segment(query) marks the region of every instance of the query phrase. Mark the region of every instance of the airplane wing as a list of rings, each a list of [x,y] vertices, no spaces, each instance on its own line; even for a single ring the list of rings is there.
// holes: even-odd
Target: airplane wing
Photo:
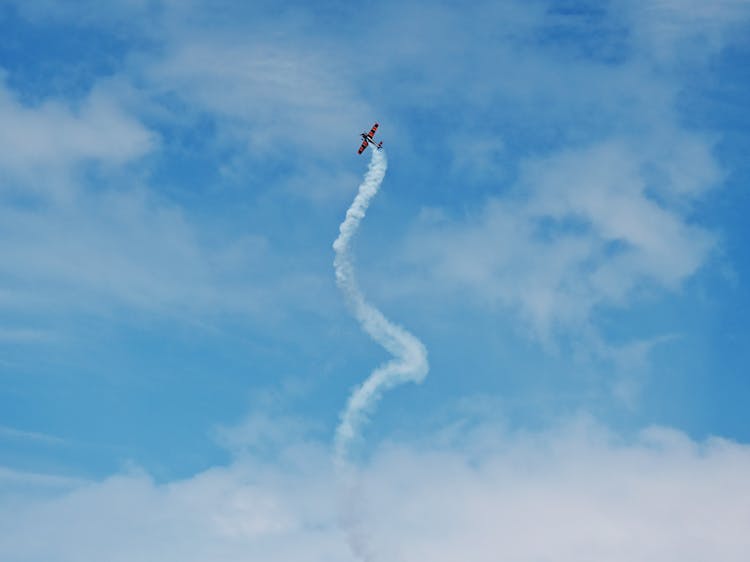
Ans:
[[[372,128],[368,134],[369,138],[373,138],[374,135],[379,126],[378,123],[375,123]]]
[[[368,144],[368,142],[367,141],[363,141],[363,142],[361,145],[358,150],[358,154],[362,154],[363,151],[367,148]]]

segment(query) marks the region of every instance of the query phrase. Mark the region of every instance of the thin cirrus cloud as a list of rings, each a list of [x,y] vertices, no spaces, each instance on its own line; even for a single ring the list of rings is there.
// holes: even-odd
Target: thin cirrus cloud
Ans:
[[[316,49],[305,49],[297,42],[286,44],[280,41],[242,39],[228,43],[225,39],[186,32],[174,39],[164,57],[151,61],[136,72],[145,74],[154,92],[167,91],[184,100],[196,111],[203,111],[215,117],[229,130],[238,133],[241,128],[251,151],[260,154],[279,147],[289,152],[324,152],[341,145],[341,139],[332,138],[330,132],[356,126],[356,115],[365,113],[366,106],[356,99],[349,84],[338,74],[335,62]]]

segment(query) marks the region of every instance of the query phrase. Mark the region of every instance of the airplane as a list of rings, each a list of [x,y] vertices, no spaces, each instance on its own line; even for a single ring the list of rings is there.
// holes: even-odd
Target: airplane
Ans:
[[[360,136],[364,139],[362,143],[358,150],[358,154],[362,154],[363,151],[371,144],[377,148],[377,150],[381,150],[383,142],[382,141],[376,144],[373,139],[374,134],[378,128],[378,123],[375,123],[369,133],[362,132]]]

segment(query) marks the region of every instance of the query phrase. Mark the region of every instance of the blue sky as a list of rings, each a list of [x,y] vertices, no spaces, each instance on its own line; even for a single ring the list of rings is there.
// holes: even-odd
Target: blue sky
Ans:
[[[243,559],[251,554],[278,559],[351,559],[336,521],[336,482],[329,465],[332,436],[348,394],[387,355],[361,332],[335,289],[332,243],[370,157],[357,155],[358,134],[378,119],[389,162],[387,177],[354,243],[359,279],[369,299],[425,342],[431,370],[423,384],[398,387],[384,398],[359,444],[367,506],[363,515],[375,559],[454,558],[470,549],[474,558],[582,560],[580,545],[598,545],[601,559],[684,560],[676,542],[681,527],[693,529],[697,545],[723,560],[739,560],[748,540],[730,524],[717,531],[689,506],[711,499],[716,520],[750,521],[747,483],[739,476],[750,467],[750,378],[748,182],[750,55],[750,5],[742,0],[543,1],[322,3],[141,0],[63,3],[42,1],[0,3],[0,377],[0,491],[8,507],[0,509],[0,558],[11,560]],[[520,525],[513,537],[527,537],[567,505],[585,521],[607,521],[633,546],[623,554],[609,530],[572,522],[543,548],[525,540],[492,542],[493,530],[460,522],[492,518]],[[653,501],[686,515],[673,528],[648,507]],[[101,521],[100,538],[92,542],[74,530]],[[430,493],[448,480],[456,483],[439,506]],[[388,500],[412,506],[392,518]],[[206,517],[182,518],[185,504]],[[163,525],[163,538],[138,530]],[[637,526],[653,514],[652,534]],[[22,538],[38,534],[46,547]]]

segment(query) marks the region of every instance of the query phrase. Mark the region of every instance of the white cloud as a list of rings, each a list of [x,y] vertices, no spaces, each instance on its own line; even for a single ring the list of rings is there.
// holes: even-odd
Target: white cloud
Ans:
[[[690,139],[683,144],[672,143],[670,157],[656,156],[623,142],[607,142],[580,149],[564,151],[525,162],[515,196],[490,199],[479,213],[459,220],[427,213],[410,236],[406,260],[419,265],[425,273],[425,282],[435,289],[435,278],[449,288],[469,288],[477,300],[516,308],[538,336],[545,340],[559,329],[588,328],[596,306],[623,306],[641,290],[650,288],[675,290],[707,261],[716,239],[708,230],[690,223],[684,208],[718,180],[717,167],[704,145],[699,148],[699,159],[693,156],[697,144]],[[652,171],[663,182],[652,187],[647,180]],[[649,194],[652,189],[665,194],[661,203]]]
[[[426,269],[423,280],[430,288],[467,289],[481,301],[517,308],[536,335],[546,340],[557,330],[590,328],[592,314],[598,306],[622,306],[644,289],[677,289],[707,262],[717,237],[707,229],[690,224],[692,209],[709,190],[720,184],[724,174],[713,153],[714,138],[682,128],[676,107],[679,82],[674,76],[659,76],[645,60],[637,57],[623,64],[604,65],[578,59],[564,61],[564,73],[543,49],[524,53],[517,63],[502,59],[502,65],[519,70],[500,72],[504,76],[515,76],[522,89],[514,91],[512,81],[500,79],[500,96],[509,95],[532,130],[560,129],[548,137],[557,141],[520,161],[518,177],[509,189],[513,165],[503,153],[495,151],[490,169],[505,194],[487,199],[483,207],[458,218],[444,213],[426,212],[428,219],[418,223],[408,243],[407,262]],[[463,180],[470,184],[477,176],[465,164],[482,153],[470,144],[459,143],[454,158]],[[509,132],[498,126],[497,137],[507,144]],[[474,163],[480,173],[488,166],[487,157]]]
[[[119,166],[143,156],[155,148],[158,141],[156,135],[141,124],[139,120],[127,114],[112,97],[96,89],[76,107],[54,100],[48,100],[35,107],[24,106],[4,85],[0,85],[0,118],[3,123],[0,134],[0,189],[26,190],[65,197],[72,188],[70,175],[82,164],[95,163],[111,166]]]
[[[750,515],[746,504],[748,489],[739,476],[749,460],[747,448],[719,441],[700,446],[678,433],[661,430],[645,431],[635,444],[612,444],[608,435],[586,430],[566,435],[531,436],[474,464],[441,454],[427,456],[430,460],[396,449],[372,471],[387,474],[372,485],[373,513],[380,515],[394,505],[389,517],[378,518],[371,541],[379,547],[382,559],[397,560],[426,559],[451,561],[463,553],[475,560],[677,560],[702,560],[715,556],[727,560],[741,560],[748,543],[742,530]],[[434,479],[425,466],[443,466]]]
[[[273,454],[291,442],[303,443],[311,431],[311,421],[299,418],[269,414],[263,407],[249,414],[239,425],[224,427],[218,427],[215,432],[217,442],[237,456],[245,456]]]
[[[506,181],[513,177],[507,159],[519,155],[503,124],[532,131],[530,149],[541,151],[527,157],[518,186],[532,194],[524,200],[492,199],[472,216],[419,225],[409,243],[411,263],[423,268],[421,281],[434,288],[467,290],[486,302],[517,308],[538,337],[547,338],[558,329],[587,326],[596,307],[624,305],[644,288],[677,289],[705,263],[715,241],[710,232],[689,223],[690,206],[721,176],[708,139],[681,130],[674,103],[680,84],[674,75],[658,73],[640,47],[661,33],[656,26],[666,13],[681,12],[674,22],[687,37],[707,18],[723,31],[742,10],[739,3],[725,0],[710,11],[694,2],[643,2],[620,6],[601,17],[622,20],[639,46],[614,65],[545,45],[546,25],[581,25],[581,18],[553,13],[540,3],[479,4],[467,10],[418,4],[405,8],[383,4],[368,31],[371,36],[391,35],[375,49],[362,49],[360,32],[317,30],[315,12],[271,13],[260,7],[214,10],[203,2],[152,4],[140,1],[120,1],[106,10],[124,16],[149,14],[152,48],[134,44],[119,69],[140,113],[126,110],[116,87],[99,85],[77,106],[50,100],[35,108],[22,105],[5,87],[0,94],[0,114],[7,125],[0,134],[0,168],[11,186],[71,195],[71,177],[81,164],[95,162],[115,168],[154,152],[159,140],[136,116],[191,132],[197,115],[219,125],[207,134],[226,150],[216,150],[226,177],[247,178],[255,164],[278,160],[286,176],[274,179],[274,196],[292,194],[327,202],[353,180],[340,161],[340,153],[353,150],[351,135],[369,121],[373,103],[381,113],[392,112],[394,137],[403,129],[396,116],[411,109],[447,115],[459,107],[465,112],[445,139],[453,153],[453,171],[469,182]],[[260,283],[246,292],[227,279],[252,278],[267,267],[270,254],[262,236],[247,238],[251,257],[243,264],[235,247],[233,263],[215,257],[216,244],[206,244],[201,230],[179,206],[151,197],[140,176],[122,193],[86,194],[85,213],[77,214],[69,208],[36,212],[2,209],[3,218],[12,230],[3,243],[16,278],[69,287],[144,307],[268,300]],[[109,29],[113,22],[91,6],[50,10],[47,2],[22,9],[31,18],[73,19],[81,11],[91,12],[83,24]],[[321,281],[312,277],[291,280],[289,292]],[[559,225],[582,226],[582,232],[568,232]],[[11,302],[20,289],[9,289]]]
[[[194,302],[200,304],[218,296],[209,282],[212,276],[211,261],[179,209],[154,202],[144,191],[126,193],[90,194],[75,206],[63,205],[37,210],[6,208],[0,210],[6,232],[0,243],[0,252],[5,258],[0,270],[5,270],[10,288],[23,292],[23,287],[9,280],[20,280],[41,289],[46,298],[45,306],[73,306],[98,305],[103,297],[131,305],[156,309],[178,303]]]
[[[42,433],[22,430],[10,427],[0,425],[0,438],[16,440],[31,441],[53,445],[61,445],[66,443],[65,439]]]
[[[710,560],[743,561],[750,546],[746,531],[750,518],[750,488],[745,477],[750,467],[750,447],[719,439],[696,442],[674,430],[653,427],[627,441],[584,419],[557,431],[509,433],[483,425],[461,433],[455,445],[388,444],[379,448],[363,472],[361,516],[362,529],[374,560],[494,560],[578,562],[588,560],[681,562]],[[225,468],[213,468],[188,479],[160,484],[141,473],[121,474],[97,483],[80,483],[72,490],[0,507],[0,558],[11,561],[194,561],[210,559],[233,560],[351,560],[343,535],[337,526],[336,491],[325,447],[298,444],[287,448],[283,459],[271,464],[244,458]]]
[[[243,230],[229,241],[216,236],[204,225],[197,224],[187,210],[159,195],[147,184],[148,166],[143,157],[156,155],[161,145],[156,134],[144,125],[133,106],[143,111],[145,101],[122,80],[109,79],[98,84],[79,103],[50,99],[36,106],[24,106],[5,85],[0,86],[0,116],[5,124],[0,132],[0,219],[2,223],[0,272],[3,276],[0,307],[17,312],[102,311],[121,305],[170,314],[219,311],[268,312],[275,308],[271,294],[284,298],[307,291],[320,281],[313,276],[287,275],[282,282],[268,280],[286,266],[271,253],[266,237]],[[50,335],[33,326],[23,331],[10,325],[0,329],[0,340],[39,341]]]
[[[750,7],[746,0],[716,0],[712,2],[697,0],[651,0],[629,1],[619,2],[619,8],[632,23],[636,42],[648,57],[652,57],[662,63],[670,63],[684,59],[702,59],[714,55],[743,33],[742,29],[750,19]]]
[[[204,112],[220,120],[224,132],[247,143],[251,156],[260,157],[270,154],[294,154],[300,151],[319,156],[350,147],[352,131],[358,131],[371,115],[366,106],[355,94],[347,78],[349,69],[340,65],[337,58],[328,56],[323,45],[314,46],[315,37],[301,42],[289,29],[283,34],[294,40],[266,37],[257,33],[250,38],[238,36],[236,31],[226,30],[232,39],[193,30],[184,30],[172,37],[162,58],[152,61],[140,70],[147,78],[150,87],[157,93],[168,93],[186,101],[192,111]]]

